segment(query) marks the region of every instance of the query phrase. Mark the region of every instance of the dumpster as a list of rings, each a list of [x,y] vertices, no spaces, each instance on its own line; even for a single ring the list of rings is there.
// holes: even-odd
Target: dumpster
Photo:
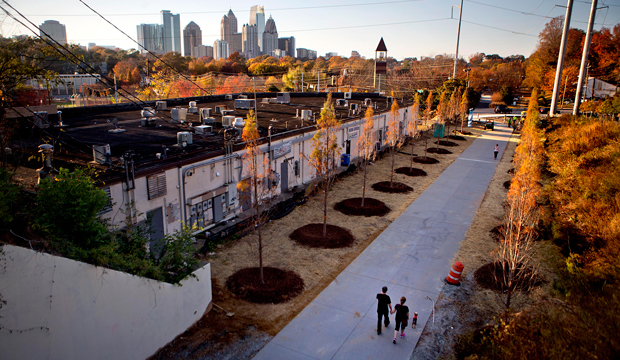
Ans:
[[[341,166],[349,166],[350,162],[350,154],[342,154],[341,157]]]
[[[490,129],[492,132],[494,129],[494,121],[490,121],[485,124],[485,129]]]

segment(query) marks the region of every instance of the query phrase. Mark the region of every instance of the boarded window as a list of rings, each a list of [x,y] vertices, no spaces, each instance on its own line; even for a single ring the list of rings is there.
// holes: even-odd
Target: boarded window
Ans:
[[[148,194],[149,200],[152,199],[163,196],[167,194],[166,179],[165,173],[159,174],[147,177]]]
[[[109,212],[113,210],[113,206],[111,194],[110,187],[100,189],[103,190],[106,194],[107,198],[107,202],[102,209],[98,214],[99,215],[101,215]]]

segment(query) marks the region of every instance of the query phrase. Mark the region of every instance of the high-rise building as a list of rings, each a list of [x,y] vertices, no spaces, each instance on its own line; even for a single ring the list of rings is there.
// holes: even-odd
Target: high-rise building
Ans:
[[[275,22],[270,15],[270,17],[266,23],[264,31],[262,35],[262,52],[264,55],[275,56],[274,52],[278,47],[279,43],[277,30]]]
[[[327,60],[331,58],[332,57],[338,56],[339,55],[335,52],[328,52],[327,54],[326,52],[325,59]]]
[[[137,26],[137,35],[138,42],[141,46],[139,51],[143,54],[147,53],[147,50],[159,54],[164,54],[163,33],[163,26],[159,24],[141,24]]]
[[[316,59],[317,57],[317,51],[315,51],[303,48],[297,48],[297,58],[300,59],[311,59],[309,60]]]
[[[66,45],[67,43],[66,29],[64,24],[60,24],[57,20],[47,20],[39,26],[40,36],[46,38],[50,38],[63,45]]]
[[[195,47],[194,47],[192,51],[192,56],[198,59],[204,57],[213,57],[213,52],[214,48],[211,46],[199,45]]]
[[[294,57],[296,53],[295,42],[295,38],[291,36],[292,37],[279,38],[278,41],[278,48],[285,51],[289,56]]]
[[[221,36],[220,37],[222,41],[226,41],[229,45],[229,49],[231,53],[236,52],[242,52],[242,34],[237,31],[238,26],[237,19],[231,9],[230,9],[226,16],[225,14],[221,21],[220,32]]]
[[[184,50],[184,56],[188,56],[197,57],[192,52],[194,48],[202,44],[202,32],[199,26],[195,22],[191,21],[183,30]]]
[[[225,41],[219,40],[215,40],[213,47],[213,54],[214,59],[218,60],[219,59],[226,59],[230,56],[229,49],[229,44]]]
[[[181,48],[181,39],[180,14],[173,14],[168,10],[162,10],[161,12],[163,28],[163,37],[164,51],[165,53],[175,51],[182,55]]]
[[[265,17],[264,6],[255,5],[251,7],[249,25],[257,25],[258,43],[259,49],[263,54],[264,52],[262,41],[262,35],[265,29]]]
[[[242,51],[246,59],[254,58],[260,55],[260,49],[258,45],[258,37],[257,26],[253,25],[245,24],[242,29]]]

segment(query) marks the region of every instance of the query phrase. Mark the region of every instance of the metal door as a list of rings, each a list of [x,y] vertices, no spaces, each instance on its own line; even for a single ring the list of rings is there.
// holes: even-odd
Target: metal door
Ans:
[[[288,161],[284,160],[281,164],[281,172],[280,176],[281,184],[281,192],[285,192],[288,191]]]
[[[150,228],[150,239],[149,246],[152,251],[158,256],[161,250],[163,245],[164,233],[164,228],[163,211],[161,207],[160,207],[147,212],[147,220],[149,224]]]
[[[223,217],[222,194],[213,198],[213,215],[214,223],[217,223],[221,221]]]
[[[351,154],[351,148],[350,150],[351,146],[351,140],[347,140],[346,143],[346,152],[344,153],[349,154]]]

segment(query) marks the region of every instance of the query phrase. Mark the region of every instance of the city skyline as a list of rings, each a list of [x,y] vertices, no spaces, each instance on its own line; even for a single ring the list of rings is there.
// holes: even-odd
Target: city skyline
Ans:
[[[292,1],[284,5],[276,1],[238,1],[230,8],[237,17],[240,31],[243,24],[250,23],[251,6],[264,6],[265,18],[271,16],[276,21],[280,38],[294,36],[298,47],[316,50],[320,57],[331,51],[348,58],[353,50],[368,58],[374,57],[374,49],[381,36],[385,40],[389,56],[399,59],[455,53],[457,21],[459,0],[415,0],[372,2],[351,1],[335,3],[321,0],[309,6],[306,2]],[[464,2],[459,55],[465,59],[477,52],[505,56],[520,54],[529,57],[538,43],[538,35],[550,18],[565,14],[565,1],[554,2],[546,0],[523,0],[517,4],[507,1],[496,2],[468,0]],[[66,26],[67,42],[85,45],[91,42],[127,49],[138,49],[137,45],[92,12],[78,0],[60,0],[52,4],[37,0],[25,0],[13,6],[38,25],[47,20],[55,20]],[[209,45],[220,38],[220,21],[228,11],[223,3],[221,9],[206,8],[196,1],[188,1],[171,7],[168,2],[150,1],[146,10],[143,6],[112,0],[104,7],[84,1],[137,41],[135,27],[140,24],[160,23],[162,8],[181,15],[181,28],[193,21],[203,30],[203,45]],[[610,6],[598,11],[595,30],[601,29],[603,22],[608,29],[620,21],[620,1],[599,1],[599,6]],[[590,5],[582,2],[575,2],[570,27],[585,29]],[[34,35],[7,17],[2,26],[3,37],[22,34]],[[454,19],[450,19],[452,9]]]

